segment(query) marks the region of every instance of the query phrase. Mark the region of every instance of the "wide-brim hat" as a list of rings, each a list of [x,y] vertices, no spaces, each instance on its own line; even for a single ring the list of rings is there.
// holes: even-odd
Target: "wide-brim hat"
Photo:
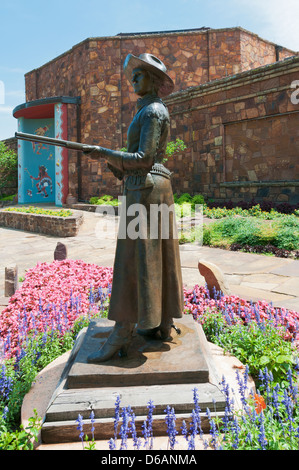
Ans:
[[[124,71],[126,76],[128,80],[132,83],[132,73],[135,68],[142,68],[152,72],[160,78],[161,82],[159,88],[159,96],[166,96],[173,92],[174,86],[174,82],[166,72],[167,72],[166,66],[164,64],[160,59],[151,54],[144,53],[137,57],[131,54],[128,54],[125,60],[124,65]]]

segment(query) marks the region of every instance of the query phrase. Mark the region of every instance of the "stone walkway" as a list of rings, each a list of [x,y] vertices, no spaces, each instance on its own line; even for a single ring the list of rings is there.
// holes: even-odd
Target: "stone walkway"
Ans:
[[[299,260],[278,258],[262,255],[234,252],[191,244],[187,244],[180,247],[183,278],[184,284],[190,288],[197,284],[204,285],[205,281],[198,271],[198,261],[204,260],[217,265],[225,275],[231,294],[240,296],[248,300],[264,300],[272,302],[274,306],[299,311]],[[84,221],[76,237],[59,238],[0,227],[0,247],[1,253],[0,276],[0,304],[5,304],[4,293],[4,275],[5,267],[14,264],[18,266],[18,277],[23,277],[27,269],[35,266],[37,262],[51,262],[58,241],[67,245],[68,257],[72,259],[81,259],[86,262],[106,266],[113,266],[118,225],[118,217],[108,216],[104,217],[100,214],[84,212]]]

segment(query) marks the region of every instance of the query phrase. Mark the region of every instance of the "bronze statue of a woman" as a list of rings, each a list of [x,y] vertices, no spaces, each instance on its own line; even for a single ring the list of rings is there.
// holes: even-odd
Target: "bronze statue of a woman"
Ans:
[[[125,237],[118,237],[115,257],[112,288],[108,318],[115,321],[115,325],[108,339],[100,349],[88,357],[88,362],[100,363],[110,359],[117,351],[121,355],[125,355],[130,344],[134,328],[137,324],[137,333],[143,335],[155,335],[163,339],[169,337],[174,318],[182,317],[184,303],[178,238],[175,232],[174,215],[172,211],[167,212],[169,216],[168,226],[169,232],[167,237],[161,237],[161,216],[157,215],[157,236],[153,237],[150,227],[151,207],[174,207],[173,195],[170,178],[171,174],[162,163],[165,153],[169,130],[169,113],[161,98],[171,93],[174,87],[173,80],[167,75],[165,65],[155,56],[145,53],[137,57],[129,53],[123,65],[126,76],[133,86],[135,93],[140,97],[137,102],[137,112],[128,130],[127,152],[115,151],[100,147],[86,146],[83,151],[95,157],[102,157],[106,159],[111,170],[118,178],[124,180],[124,195],[126,199],[126,210],[121,209],[121,223],[124,216],[127,229],[133,218],[133,212],[140,207],[144,208],[144,225],[138,236],[130,236],[129,229]]]

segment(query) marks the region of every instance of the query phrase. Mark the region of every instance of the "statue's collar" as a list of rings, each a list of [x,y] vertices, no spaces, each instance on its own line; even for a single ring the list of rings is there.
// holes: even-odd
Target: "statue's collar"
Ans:
[[[154,102],[163,103],[162,99],[160,98],[156,95],[150,94],[148,94],[143,97],[138,99],[137,102],[137,109],[138,111],[145,106],[146,106]]]

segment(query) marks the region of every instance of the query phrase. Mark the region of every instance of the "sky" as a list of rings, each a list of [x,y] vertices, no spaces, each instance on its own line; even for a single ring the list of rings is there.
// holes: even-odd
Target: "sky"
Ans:
[[[91,37],[113,36],[122,33],[161,31],[199,28],[203,27],[218,28],[226,28],[239,26],[256,34],[265,39],[296,51],[299,51],[299,30],[298,26],[299,10],[299,0],[128,0],[53,0],[44,2],[35,0],[0,0],[0,135],[0,140],[12,137],[17,129],[17,121],[11,114],[15,107],[25,102],[25,83],[24,74],[48,62],[85,39]]]

